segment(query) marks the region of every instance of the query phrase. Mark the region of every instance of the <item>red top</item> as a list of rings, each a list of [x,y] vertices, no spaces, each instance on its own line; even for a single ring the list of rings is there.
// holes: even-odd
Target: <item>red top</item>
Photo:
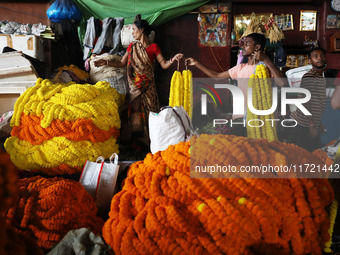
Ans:
[[[153,63],[155,59],[158,55],[159,53],[160,55],[161,51],[158,45],[154,43],[153,43],[146,48],[145,49],[149,58],[151,62],[152,63]],[[127,49],[127,52],[130,52],[131,51],[131,47],[132,43],[130,43]]]

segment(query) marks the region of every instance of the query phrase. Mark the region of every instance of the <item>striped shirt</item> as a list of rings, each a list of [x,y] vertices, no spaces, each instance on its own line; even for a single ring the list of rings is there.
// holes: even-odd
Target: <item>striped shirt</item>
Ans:
[[[321,120],[326,106],[326,81],[324,77],[320,75],[313,69],[309,70],[302,78],[300,87],[307,89],[311,93],[311,97],[310,101],[311,109],[308,109],[313,116],[305,116],[299,108],[290,115],[290,117],[297,121],[298,124],[305,127],[309,127],[310,125],[308,118],[312,117],[314,123],[318,128],[321,124]]]

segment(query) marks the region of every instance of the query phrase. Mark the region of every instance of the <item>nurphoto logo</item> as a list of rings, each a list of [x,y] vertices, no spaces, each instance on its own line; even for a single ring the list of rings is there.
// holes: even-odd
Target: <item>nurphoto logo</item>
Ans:
[[[287,116],[287,106],[291,105],[301,110],[302,113],[306,115],[311,115],[311,113],[307,110],[303,104],[307,103],[311,98],[311,94],[307,89],[301,88],[282,87],[280,93],[278,93],[278,87],[272,87],[271,95],[272,101],[267,103],[270,105],[270,109],[257,109],[254,107],[253,96],[253,89],[250,87],[245,91],[235,85],[223,83],[216,83],[216,80],[212,79],[197,79],[197,82],[194,78],[194,87],[198,88],[200,92],[200,116],[208,115],[208,104],[211,107],[220,107],[224,105],[220,95],[229,94],[229,98],[232,102],[232,115],[246,116],[246,110],[248,110],[255,115],[261,116],[268,115],[276,112],[279,104],[280,104],[280,116]],[[284,127],[295,127],[298,123],[293,119],[284,119],[282,120],[274,118],[262,120],[260,119],[249,119],[245,120],[245,118],[241,122],[238,120],[233,122],[233,118],[229,119],[225,118],[213,118],[212,121],[213,126],[220,125],[240,125],[254,127],[262,127],[266,121],[270,122],[272,127],[278,122]],[[303,93],[304,97],[294,98],[289,98],[289,95],[295,95]],[[212,100],[213,104],[208,102],[209,98]],[[249,79],[241,79],[245,81]],[[203,84],[205,88],[201,88]],[[245,94],[248,96],[245,98]],[[278,94],[280,94],[280,99],[278,95]]]

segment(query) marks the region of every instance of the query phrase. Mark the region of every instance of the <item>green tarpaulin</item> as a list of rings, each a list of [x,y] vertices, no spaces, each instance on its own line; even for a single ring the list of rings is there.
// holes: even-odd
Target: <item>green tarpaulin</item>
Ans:
[[[93,17],[101,19],[109,17],[124,17],[125,21],[124,24],[131,24],[137,14],[142,14],[142,19],[146,19],[151,25],[157,26],[191,11],[200,6],[210,1],[208,0],[183,0],[179,1],[171,0],[98,0],[94,1],[86,0],[72,0],[81,10],[83,16],[79,31],[81,39],[85,33],[86,25],[86,20],[93,16]]]
[[[151,24],[156,26],[182,15],[208,2],[207,0],[183,0],[179,1],[171,0],[98,0],[94,1],[86,0],[73,0],[82,11],[84,20],[86,20],[92,16],[101,19],[108,17],[125,17],[125,24],[131,24],[137,14],[141,14],[143,19],[145,19]]]

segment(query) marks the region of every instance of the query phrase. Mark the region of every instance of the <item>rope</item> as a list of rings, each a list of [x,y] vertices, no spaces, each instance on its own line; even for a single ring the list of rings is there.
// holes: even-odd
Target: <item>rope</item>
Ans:
[[[211,46],[209,46],[211,53],[215,61],[221,70],[221,71],[225,71],[221,66],[216,57],[213,51]]]

